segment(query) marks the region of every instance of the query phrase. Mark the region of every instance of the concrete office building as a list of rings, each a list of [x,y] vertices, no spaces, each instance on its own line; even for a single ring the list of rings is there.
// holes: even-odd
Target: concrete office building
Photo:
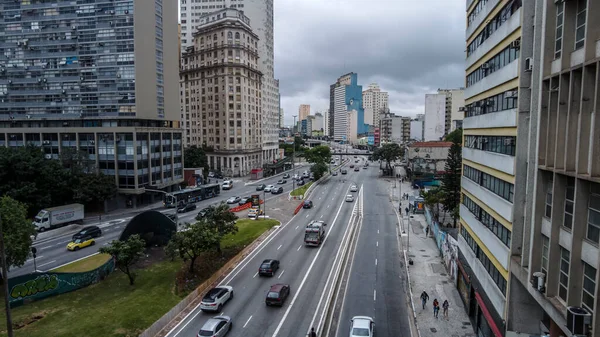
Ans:
[[[600,249],[600,141],[598,135],[600,124],[598,113],[600,79],[598,74],[600,55],[597,42],[600,38],[600,3],[591,0],[567,1],[537,1],[523,2],[524,17],[531,18],[523,22],[522,60],[519,67],[532,70],[521,77],[521,82],[528,84],[531,93],[520,90],[519,103],[523,96],[531,97],[531,104],[525,110],[519,105],[519,123],[517,137],[517,157],[527,175],[527,180],[517,174],[514,205],[525,205],[522,214],[514,214],[507,321],[507,336],[530,335],[534,336],[547,335],[551,337],[580,335],[594,337],[600,336],[598,280]],[[533,140],[521,153],[523,136]],[[525,32],[532,31],[534,39],[525,39]]]
[[[522,5],[523,1],[467,0],[466,44],[467,54],[466,62],[465,115],[463,122],[463,175],[461,183],[460,226],[458,238],[459,253],[458,262],[458,289],[477,335],[485,337],[505,336],[507,315],[507,296],[510,282],[509,269],[511,246],[518,238],[513,236],[513,231],[522,225],[522,213],[519,189],[525,188],[526,183],[516,184],[517,175],[526,176],[526,161],[519,161],[516,157],[516,144],[527,149],[528,137],[517,137],[517,126],[522,127],[517,111],[518,104],[524,112],[529,109],[518,103],[520,70],[524,74],[526,70],[519,46],[522,34],[521,22],[532,15]],[[527,55],[532,50],[523,50]],[[520,84],[525,87],[527,82]]]
[[[281,108],[279,110],[279,127],[282,128],[284,127],[284,119],[285,113],[284,115],[284,110],[285,109]]]
[[[277,81],[274,77],[274,38],[273,15],[273,0],[212,0],[208,1],[180,0],[182,35],[182,50],[192,45],[193,34],[197,28],[201,16],[228,8],[233,8],[243,11],[253,24],[253,32],[258,35],[259,43],[258,48],[259,60],[259,70],[263,74],[262,83],[262,110],[261,114],[262,122],[262,153],[264,161],[270,161],[277,158],[278,152],[279,95]]]
[[[347,134],[348,124],[347,118],[349,111],[355,110],[357,114],[357,136],[366,134],[367,128],[364,122],[364,113],[362,101],[362,86],[357,84],[357,73],[349,73],[339,77],[335,84],[330,87],[331,92],[330,101],[330,112],[333,111],[330,121],[333,125],[333,136],[336,141],[344,141]],[[330,124],[330,132],[332,127]]]
[[[301,130],[300,132],[302,136],[312,137],[312,124],[314,120],[313,116],[309,116],[301,121],[300,120]]]
[[[197,30],[193,35],[194,44],[186,49],[182,56],[181,83],[182,99],[187,142],[191,145],[207,147],[207,156],[210,167],[230,176],[243,176],[249,174],[251,169],[262,167],[262,143],[263,131],[261,115],[261,82],[262,74],[259,70],[258,37],[252,30],[250,19],[241,11],[234,9],[224,9],[199,18]],[[240,41],[246,42],[242,47]]]
[[[30,144],[40,146],[48,159],[58,159],[61,153],[67,149],[84,152],[93,164],[95,170],[114,177],[120,195],[110,208],[151,202],[151,197],[145,194],[145,188],[169,190],[183,181],[182,134],[179,124],[177,81],[177,4],[159,0],[151,1],[133,0],[102,4],[75,4],[71,1],[56,0],[51,2],[5,1],[2,5],[0,51],[0,146],[17,147]]]
[[[324,129],[324,117],[322,113],[317,112],[313,117],[312,126],[312,131],[322,132]]]
[[[379,125],[379,117],[382,112],[387,112],[389,103],[388,92],[382,92],[380,88],[377,83],[371,83],[367,90],[363,91],[364,123],[370,125]]]
[[[347,112],[346,137],[347,142],[351,144],[357,144],[358,140],[358,132],[357,134],[358,126],[358,112],[354,109]]]
[[[440,141],[445,134],[446,98],[446,94],[426,94],[425,97],[424,131],[424,141]]]
[[[423,141],[423,121],[419,120],[411,120],[410,123],[410,133],[409,138],[410,140],[419,141]]]
[[[307,118],[310,114],[310,105],[305,104],[301,104],[299,107],[298,114],[299,121],[301,121]]]
[[[453,131],[458,127],[462,126],[462,121],[464,118],[464,87],[459,89],[438,89],[438,94],[445,94],[446,98],[446,108],[445,115],[444,134],[446,135]]]
[[[407,117],[398,116],[393,113],[380,113],[378,118],[379,122],[380,138],[381,143],[393,142],[399,144],[408,142],[410,138],[410,125],[411,119]]]
[[[323,126],[324,136],[330,136],[329,129],[329,109],[325,109],[323,112]]]

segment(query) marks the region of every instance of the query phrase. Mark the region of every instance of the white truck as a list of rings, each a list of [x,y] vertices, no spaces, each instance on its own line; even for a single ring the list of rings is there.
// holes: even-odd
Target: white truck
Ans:
[[[44,209],[39,212],[34,219],[33,225],[36,227],[37,231],[42,232],[48,229],[73,223],[82,223],[84,218],[84,206],[81,204],[72,204]]]
[[[304,236],[305,245],[310,246],[320,246],[324,240],[325,236],[325,229],[326,223],[322,221],[316,221],[312,220],[306,227],[305,230],[305,238]]]

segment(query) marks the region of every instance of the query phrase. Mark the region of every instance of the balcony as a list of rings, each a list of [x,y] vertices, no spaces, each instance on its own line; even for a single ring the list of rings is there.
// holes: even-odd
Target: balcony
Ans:
[[[510,127],[517,127],[517,109],[510,109],[501,111],[464,118],[463,123],[463,128],[466,129],[497,128]]]
[[[463,176],[461,180],[461,187],[467,191],[489,207],[505,219],[512,222],[512,216],[513,210],[512,203],[506,200],[495,194],[489,190],[481,186],[469,179]]]
[[[485,151],[477,149],[468,148],[464,147],[463,150],[463,158],[477,163],[485,163],[485,165],[494,169],[511,175],[515,175],[515,157],[508,155],[492,152]]]
[[[465,89],[464,96],[465,100],[470,98],[476,95],[489,90],[518,77],[519,63],[519,57],[512,62],[482,79],[478,82],[472,85]]]
[[[504,269],[508,271],[509,263],[509,249],[498,238],[471,213],[467,207],[461,204],[460,207],[460,214],[461,218],[472,230],[481,241],[483,244],[501,264]]]
[[[485,8],[478,14],[473,22],[467,27],[465,39],[468,39],[474,32],[482,23],[483,21],[496,6],[499,2],[499,0],[489,0],[485,6]]]

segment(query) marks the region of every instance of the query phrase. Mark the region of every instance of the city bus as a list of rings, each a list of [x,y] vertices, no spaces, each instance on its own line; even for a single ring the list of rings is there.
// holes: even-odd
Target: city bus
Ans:
[[[204,185],[201,185],[193,188],[189,188],[165,194],[164,199],[164,206],[168,208],[172,208],[176,207],[176,202],[180,205],[190,203],[194,203],[203,200],[207,199],[212,198],[220,194],[221,189],[219,184],[208,184]]]

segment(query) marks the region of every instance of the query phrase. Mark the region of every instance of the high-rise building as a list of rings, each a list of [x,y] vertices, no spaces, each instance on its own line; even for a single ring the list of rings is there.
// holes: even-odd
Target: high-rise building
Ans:
[[[335,84],[330,87],[330,94],[333,93],[330,97],[330,113],[335,116],[329,120],[335,125],[330,125],[330,132],[332,128],[335,141],[344,141],[347,135],[348,127],[348,111],[356,110],[357,125],[356,123],[357,136],[366,134],[368,129],[364,122],[364,113],[362,101],[362,86],[357,84],[357,73],[349,73],[340,77]]]
[[[600,56],[597,42],[600,38],[600,10],[598,1],[538,1],[523,1],[522,15],[523,19],[520,61],[521,76],[518,94],[518,112],[509,119],[518,119],[514,204],[510,258],[509,291],[507,309],[507,336],[528,335],[599,337],[600,332],[598,272],[600,268],[600,147],[598,107]],[[493,116],[493,120],[508,121],[506,116]]]
[[[329,109],[325,109],[323,112],[323,126],[324,136],[330,136],[329,129],[329,125],[330,119]]]
[[[48,159],[56,159],[67,149],[84,152],[93,164],[95,170],[114,177],[120,193],[117,201],[121,206],[150,202],[149,197],[144,194],[146,188],[169,190],[183,181],[182,135],[179,123],[177,81],[177,4],[160,0],[151,1],[131,0],[117,2],[76,4],[72,1],[56,0],[49,3],[22,1],[3,2],[0,24],[3,28],[0,43],[0,146],[17,147],[29,144],[40,146]]]
[[[322,113],[317,112],[313,117],[314,117],[312,124],[312,130],[315,131],[322,132],[324,129],[324,117]]]
[[[302,104],[299,106],[299,110],[298,115],[300,121],[301,121],[307,118],[310,114],[310,105],[306,104]]]
[[[520,37],[531,33],[521,27],[523,20],[530,20],[530,15],[522,5],[533,1],[499,1],[467,0],[466,55],[465,117],[463,121],[464,139],[461,187],[460,228],[458,236],[458,284],[459,292],[477,335],[487,337],[505,336],[507,315],[507,291],[510,287],[509,266],[515,242],[522,239],[514,231],[522,221],[520,196],[527,183],[516,184],[521,169],[527,166],[527,161],[516,161],[517,128],[527,128],[526,116],[517,114],[517,98],[527,89],[519,90],[520,73],[526,72],[519,47]],[[527,148],[527,137],[519,138],[518,142]],[[531,53],[531,49],[524,50],[524,54]],[[427,135],[427,112],[425,129]],[[529,108],[520,108],[525,112]]]
[[[346,128],[346,134],[345,138],[348,143],[352,144],[356,144],[358,139],[357,134],[358,136],[358,113],[355,109],[348,111],[347,114],[346,121],[347,119]]]
[[[423,141],[423,121],[421,120],[414,119],[410,121],[410,133],[409,138],[410,140],[419,141],[419,142]]]
[[[261,107],[261,73],[258,68],[258,35],[253,33],[250,19],[237,9],[228,8],[200,17],[196,32],[193,35],[193,45],[187,48],[182,57],[181,80],[181,104],[184,110],[184,118],[187,144],[205,147],[210,168],[220,171],[229,176],[243,176],[249,174],[251,170],[262,166],[262,120],[260,115]],[[240,48],[232,41],[246,41],[246,47]],[[222,59],[214,62],[212,57],[216,54],[221,55]]]
[[[436,94],[426,94],[425,97],[424,131],[424,141],[440,141],[445,134],[446,98],[446,94],[442,93]]]
[[[379,118],[381,113],[387,112],[389,103],[388,100],[388,93],[381,91],[379,86],[375,83],[370,83],[368,90],[363,91],[363,95],[364,119],[365,124],[379,126]]]
[[[284,126],[284,119],[285,113],[284,115],[284,110],[285,109],[281,108],[279,110],[279,124],[280,128],[283,128]]]
[[[182,49],[192,45],[193,33],[197,28],[201,16],[227,8],[233,8],[242,11],[250,20],[253,24],[253,32],[258,35],[259,70],[263,74],[262,83],[262,142],[263,158],[266,162],[276,158],[278,153],[278,135],[279,111],[278,106],[279,94],[274,72],[274,47],[273,0],[216,0],[206,1],[196,3],[189,0],[180,0],[182,32]],[[233,42],[243,47],[249,42],[237,40]]]

